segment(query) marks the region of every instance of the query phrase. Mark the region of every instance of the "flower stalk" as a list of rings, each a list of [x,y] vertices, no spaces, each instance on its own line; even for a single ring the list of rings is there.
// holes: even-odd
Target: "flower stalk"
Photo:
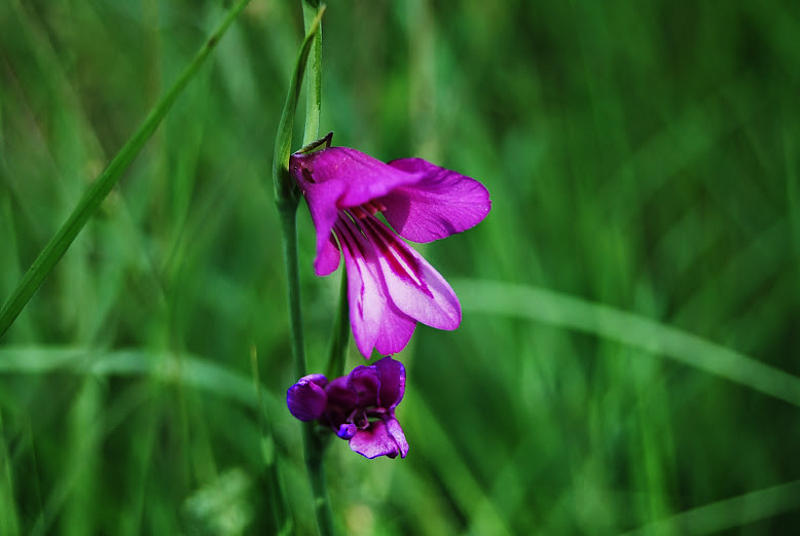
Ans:
[[[300,50],[279,124],[273,162],[273,175],[275,194],[283,238],[283,249],[287,278],[287,291],[292,351],[297,376],[306,375],[306,362],[302,321],[297,244],[296,212],[299,200],[299,193],[290,176],[288,167],[292,140],[292,128],[300,91],[312,43],[317,43],[310,67],[309,105],[307,109],[304,137],[316,137],[319,126],[320,88],[321,74],[320,70],[321,44],[319,33],[321,19],[326,7],[316,2],[306,7],[310,0],[304,0],[303,5],[306,28],[306,35]],[[323,461],[325,443],[314,431],[312,423],[305,423],[303,429],[304,454],[314,500],[313,507],[320,533],[324,536],[332,536],[334,532],[332,517],[327,495]]]
[[[343,375],[345,367],[345,359],[348,342],[350,328],[348,320],[348,311],[349,313],[347,290],[347,271],[343,269],[341,275],[341,280],[339,294],[339,301],[331,335],[328,359],[327,377],[338,377]]]

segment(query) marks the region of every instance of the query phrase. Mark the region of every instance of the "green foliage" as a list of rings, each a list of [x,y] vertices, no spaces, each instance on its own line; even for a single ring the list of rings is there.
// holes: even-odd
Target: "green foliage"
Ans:
[[[366,461],[335,440],[325,453],[334,518],[345,534],[505,534],[787,532],[800,523],[797,318],[800,311],[800,11],[796,2],[429,2],[418,0],[331,2],[325,15],[321,132],[334,131],[334,144],[354,146],[385,160],[416,155],[481,179],[492,192],[493,210],[483,225],[421,250],[462,295],[465,322],[452,334],[420,326],[410,347],[400,357],[408,367],[408,392],[397,412],[412,447],[407,459]],[[304,29],[301,2],[252,0],[0,343],[0,534],[230,534],[314,532],[313,504],[302,458],[301,429],[282,406],[285,389],[294,381],[278,217],[269,185],[274,136]],[[224,16],[223,2],[10,1],[0,3],[0,300],[4,301],[79,200]],[[313,230],[303,207],[298,214],[301,279],[309,370],[325,371],[338,294],[339,274],[321,280],[312,274]],[[363,361],[351,347],[346,367]],[[299,117],[292,150],[302,145]]]

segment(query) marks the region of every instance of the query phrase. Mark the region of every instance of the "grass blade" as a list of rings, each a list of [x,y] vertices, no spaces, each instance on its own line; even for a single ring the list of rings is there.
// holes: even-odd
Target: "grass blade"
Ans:
[[[160,99],[139,128],[114,157],[107,167],[88,189],[65,222],[40,253],[0,311],[0,338],[4,335],[47,276],[54,268],[66,251],[133,160],[164,118],[177,98],[197,72],[233,21],[249,2],[249,0],[240,0],[230,8],[225,17],[206,41],[172,86]]]
[[[273,176],[276,202],[280,209],[294,214],[298,203],[298,199],[293,188],[293,183],[289,174],[289,161],[291,152],[292,134],[295,114],[310,50],[321,24],[321,20],[326,8],[324,4],[319,7],[315,17],[308,26],[307,32],[298,54],[286,99],[282,112],[277,132],[273,160]]]
[[[667,518],[656,521],[624,535],[628,536],[650,534],[683,534],[690,535],[713,534],[739,527],[795,509],[800,503],[800,481],[791,482],[747,493],[688,510]]]
[[[80,375],[111,376],[145,376],[166,384],[182,384],[223,398],[252,409],[259,409],[259,401],[252,387],[252,380],[217,364],[211,360],[191,355],[177,356],[168,352],[147,352],[134,349],[110,351],[90,348],[55,346],[50,347],[34,346],[10,346],[0,349],[0,375],[9,374],[37,375],[58,372],[68,372]],[[264,402],[270,413],[277,413],[283,410],[284,402],[275,397],[263,386],[259,389]]]
[[[800,379],[792,375],[722,346],[681,330],[635,314],[538,287],[498,282],[461,279],[454,284],[465,310],[476,312],[524,318],[588,333],[627,344],[649,352],[663,355],[685,364],[732,381],[800,407]]]

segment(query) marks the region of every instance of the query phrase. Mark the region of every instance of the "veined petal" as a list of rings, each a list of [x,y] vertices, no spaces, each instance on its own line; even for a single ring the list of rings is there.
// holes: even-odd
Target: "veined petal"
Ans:
[[[388,296],[381,270],[380,252],[375,250],[375,244],[367,238],[356,224],[343,216],[337,224],[336,229],[344,252],[348,281],[348,299],[350,307],[350,319],[357,348],[368,360],[374,347],[381,354],[391,354],[400,352],[408,343],[416,327],[416,321],[392,303]],[[361,224],[365,220],[358,220]]]
[[[372,421],[367,428],[356,432],[349,442],[350,448],[354,451],[370,459],[385,455],[393,459],[399,454],[404,458],[408,451],[408,445],[400,425],[394,417],[389,417],[385,420]]]
[[[369,261],[374,259],[374,254],[357,231],[353,231],[348,224],[337,225],[337,232],[341,242],[344,255],[348,281],[348,290],[349,313],[354,339],[359,350],[367,359],[371,356],[372,350],[380,334],[382,320],[386,306],[386,300],[381,279],[371,266]]]
[[[399,170],[418,175],[422,175],[422,179],[412,184],[399,186],[377,201],[385,206],[383,213],[390,225],[403,237],[414,242],[428,242],[446,237],[473,227],[483,220],[490,210],[491,203],[487,189],[478,181],[450,170],[440,167],[418,158],[409,158],[392,161],[388,165]]]
[[[418,321],[438,329],[449,330],[456,329],[461,321],[461,308],[457,297],[451,287],[437,271],[420,255],[374,217],[363,218],[365,229],[376,250],[381,275],[390,299],[401,312]]]

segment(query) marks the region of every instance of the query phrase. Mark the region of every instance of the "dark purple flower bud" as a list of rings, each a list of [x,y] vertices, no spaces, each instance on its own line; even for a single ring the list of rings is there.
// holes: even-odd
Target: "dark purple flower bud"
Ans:
[[[375,366],[358,366],[352,370],[348,376],[348,387],[356,396],[356,402],[358,406],[377,405],[378,391],[380,383]]]
[[[384,358],[374,363],[380,383],[380,389],[378,395],[378,405],[388,409],[392,409],[398,405],[404,396],[405,382],[405,369],[401,362],[388,358]]]
[[[405,369],[401,363],[388,356],[369,366],[358,366],[347,375],[328,382],[323,375],[312,375],[304,377],[288,390],[287,401],[291,414],[302,421],[315,420],[328,427],[340,438],[348,440],[352,450],[370,459],[384,455],[393,458],[399,455],[404,458],[408,451],[408,445],[401,427],[394,414],[395,408],[403,398],[405,383]]]
[[[312,374],[302,378],[290,388],[287,393],[287,404],[290,412],[293,416],[302,421],[311,421],[321,417],[325,409],[328,397],[324,388],[327,384],[327,379],[324,375],[316,374]]]

